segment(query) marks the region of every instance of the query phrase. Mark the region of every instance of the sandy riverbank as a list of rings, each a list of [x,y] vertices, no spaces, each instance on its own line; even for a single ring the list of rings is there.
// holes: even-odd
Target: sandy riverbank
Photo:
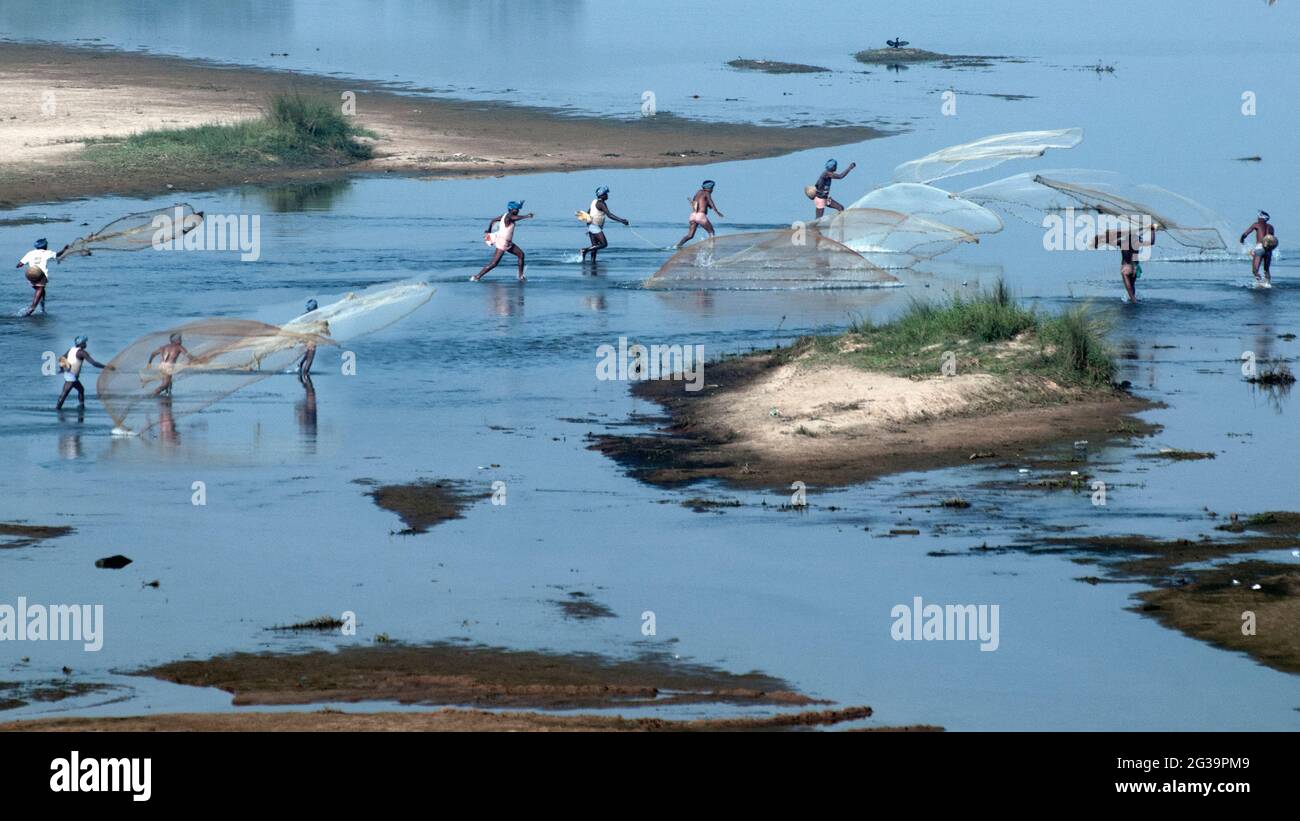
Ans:
[[[347,174],[392,172],[436,176],[482,176],[599,168],[666,167],[774,156],[808,148],[856,142],[883,135],[870,127],[792,128],[698,122],[664,114],[625,120],[575,116],[554,110],[499,103],[461,101],[398,94],[372,83],[115,51],[36,44],[0,43],[0,142],[6,149],[0,160],[0,206],[108,194],[149,195],[168,190],[203,190],[237,184],[336,178]],[[375,159],[339,167],[250,172],[196,173],[181,166],[128,178],[77,160],[86,139],[120,137],[146,130],[183,128],[257,118],[270,94],[289,90],[337,99],[346,91],[355,92],[357,123],[376,134]]]
[[[637,478],[659,485],[676,485],[703,479],[720,479],[739,487],[787,487],[796,480],[813,485],[845,485],[892,473],[957,465],[976,459],[1006,459],[1061,441],[1084,439],[1097,442],[1122,433],[1127,435],[1151,429],[1129,415],[1152,405],[1118,389],[1068,387],[1039,376],[971,372],[956,376],[904,377],[821,360],[809,349],[797,354],[779,350],[757,353],[708,365],[703,391],[685,393],[679,381],[639,382],[633,392],[662,404],[670,419],[659,433],[647,436],[597,435],[592,446],[622,463]]]

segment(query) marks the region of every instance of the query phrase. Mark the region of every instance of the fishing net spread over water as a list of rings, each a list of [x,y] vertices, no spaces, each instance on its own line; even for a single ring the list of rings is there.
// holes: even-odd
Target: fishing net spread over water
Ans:
[[[803,228],[763,230],[715,237],[680,249],[646,282],[647,287],[668,288],[791,288],[868,287],[896,283],[897,279],[853,250],[810,226]]]
[[[135,251],[159,245],[167,245],[183,238],[202,223],[204,213],[195,211],[190,205],[182,203],[159,209],[131,214],[112,221],[91,234],[75,240],[59,253],[60,260],[66,256],[79,254],[86,255],[94,251]]]
[[[385,328],[401,320],[428,302],[437,289],[426,283],[409,283],[389,286],[358,293],[349,293],[339,300],[298,317],[283,325],[284,330],[294,332],[301,331],[312,332],[317,323],[328,322],[329,337],[336,342],[344,342]]]
[[[203,409],[243,387],[293,366],[310,345],[330,345],[327,323],[321,322],[292,331],[255,321],[232,319],[201,320],[139,338],[114,357],[98,377],[97,394],[119,429],[139,433],[158,425],[169,425],[174,418]],[[162,351],[176,333],[185,351],[172,364],[161,363]]]
[[[1165,237],[1202,255],[1227,253],[1226,236],[1230,236],[1221,217],[1197,202],[1155,185],[1130,183],[1120,175],[1105,171],[1073,169],[1020,174],[960,192],[959,196],[980,203],[998,206],[1037,225],[1047,213],[1068,213],[1068,209],[1108,216],[1107,225],[1122,231],[1141,230],[1150,225],[1158,227],[1157,242]]]
[[[850,205],[849,209],[875,209],[895,212],[917,217],[974,235],[996,234],[1005,227],[1000,217],[989,209],[934,186],[916,183],[896,183],[873,190]]]
[[[881,268],[906,268],[921,260],[931,258],[947,252],[962,244],[979,242],[977,236],[964,230],[916,215],[881,209],[856,207],[824,216],[811,225],[823,236],[859,253],[869,262]]]
[[[1079,128],[1016,132],[990,136],[968,143],[945,148],[923,157],[898,165],[893,176],[896,182],[913,182],[926,183],[953,176],[986,170],[1013,159],[1039,157],[1049,149],[1068,149],[1077,146],[1083,140],[1083,131]]]

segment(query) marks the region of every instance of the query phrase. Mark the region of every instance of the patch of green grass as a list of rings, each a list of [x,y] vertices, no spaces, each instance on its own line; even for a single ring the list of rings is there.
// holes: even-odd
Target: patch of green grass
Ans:
[[[246,168],[252,170],[295,167],[316,167],[342,165],[371,158],[372,149],[357,138],[373,136],[344,116],[335,101],[290,92],[271,96],[261,117],[231,124],[198,126],[193,128],[145,131],[123,139],[104,139],[90,142],[81,154],[83,158],[98,165],[122,170],[171,168],[196,172]]]
[[[806,338],[788,352],[791,357],[811,351],[817,356],[842,361],[867,369],[900,375],[928,377],[938,375],[949,351],[957,373],[1034,374],[1068,385],[1091,387],[1110,386],[1116,371],[1113,355],[1105,340],[1106,326],[1083,306],[1053,316],[1019,305],[1004,281],[996,285],[973,296],[954,295],[945,301],[914,300],[900,316],[883,325],[861,320],[841,335]]]

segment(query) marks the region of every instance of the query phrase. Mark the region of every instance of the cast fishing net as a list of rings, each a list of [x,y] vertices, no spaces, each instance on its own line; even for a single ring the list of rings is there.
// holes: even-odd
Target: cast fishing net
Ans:
[[[119,431],[141,433],[161,423],[205,408],[245,386],[291,367],[310,345],[329,345],[328,324],[324,321],[292,330],[249,320],[229,319],[206,319],[143,336],[116,355],[100,373],[96,387],[98,395]],[[176,334],[185,350],[173,364],[161,363],[160,352]]]
[[[159,209],[130,214],[112,221],[94,232],[72,242],[58,254],[59,261],[70,255],[88,255],[93,251],[136,251],[170,244],[181,239],[199,226],[203,219],[203,213],[195,211],[192,206],[182,203]]]
[[[1017,175],[960,192],[960,197],[983,204],[996,206],[1038,225],[1045,214],[1065,212],[1070,209],[1104,215],[1110,219],[1101,224],[1121,231],[1142,230],[1149,225],[1158,227],[1157,242],[1165,237],[1199,255],[1223,255],[1228,251],[1225,236],[1230,236],[1221,217],[1193,200],[1155,185],[1130,183],[1120,175],[1105,171],[1073,169]]]
[[[648,279],[645,286],[655,288],[717,288],[762,289],[847,287],[871,287],[896,283],[897,279],[847,246],[825,235],[810,225],[802,228],[764,230],[719,236],[680,249]]]
[[[810,230],[816,230],[823,236],[857,252],[870,263],[884,269],[908,268],[917,262],[943,254],[963,244],[978,242],[978,237],[972,233],[916,215],[874,208],[850,208],[824,216],[810,225]]]
[[[893,181],[926,183],[953,176],[986,170],[1013,159],[1039,157],[1050,149],[1068,149],[1077,146],[1083,140],[1083,131],[1080,127],[1052,130],[1026,131],[994,135],[967,143],[945,148],[920,158],[901,164],[895,168]]]
[[[366,334],[374,333],[399,321],[427,303],[435,293],[435,288],[427,283],[409,283],[385,286],[367,291],[346,293],[341,299],[295,318],[282,326],[285,331],[315,333],[318,323],[327,322],[329,337],[336,342],[344,342]]]

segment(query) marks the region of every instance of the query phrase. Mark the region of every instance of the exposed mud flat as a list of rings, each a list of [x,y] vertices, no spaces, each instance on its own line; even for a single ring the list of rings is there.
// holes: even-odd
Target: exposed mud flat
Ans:
[[[186,713],[120,718],[64,718],[0,724],[0,731],[81,732],[93,731],[114,732],[189,731],[216,732],[316,731],[571,732],[700,732],[808,730],[871,717],[871,707],[855,707],[838,710],[814,711],[750,718],[675,720],[584,715],[550,715],[528,712],[487,712],[478,710],[444,709],[434,712],[398,712],[352,713],[330,710],[311,712]],[[927,725],[855,728],[855,732],[940,732],[943,728]]]
[[[966,552],[931,552],[932,556],[971,556],[1016,551],[1031,554],[1065,554],[1081,565],[1098,567],[1105,576],[1087,575],[1078,579],[1089,584],[1140,581],[1154,588],[1134,594],[1139,602],[1132,609],[1192,637],[1229,650],[1245,653],[1265,665],[1284,672],[1300,673],[1300,560],[1290,563],[1253,558],[1264,551],[1300,550],[1300,513],[1273,511],[1242,518],[1233,513],[1228,521],[1214,526],[1214,531],[1246,535],[1242,538],[1216,538],[1204,533],[1199,539],[1162,540],[1140,535],[1096,536],[1057,536],[1037,539],[1031,544],[976,548]],[[1218,515],[1207,517],[1207,523],[1220,521]]]
[[[559,654],[440,643],[425,645],[386,644],[298,654],[232,654],[199,661],[177,661],[136,673],[179,684],[218,688],[231,693],[235,705],[275,705],[338,702],[393,701],[404,704],[490,706],[508,708],[563,709],[639,707],[676,704],[719,704],[765,706],[800,706],[827,703],[793,691],[786,682],[760,673],[735,674],[703,665],[680,663],[655,655],[633,660],[614,660],[591,654]]]
[[[25,547],[67,535],[73,532],[74,528],[67,526],[46,526],[12,523],[0,523],[0,549],[11,549]]]
[[[719,479],[741,488],[788,487],[793,480],[821,486],[846,485],[897,472],[956,466],[990,451],[1007,458],[1064,441],[1086,439],[1095,442],[1149,433],[1156,428],[1128,415],[1154,406],[1121,390],[1071,390],[1040,379],[1005,378],[990,374],[970,374],[951,378],[913,379],[843,366],[805,366],[789,360],[789,353],[768,351],[710,363],[704,389],[686,393],[679,381],[653,380],[636,383],[633,394],[659,403],[669,414],[666,427],[651,435],[590,434],[590,447],[613,458],[638,479],[658,486],[678,486],[704,479]]]
[[[1005,56],[965,55],[951,55],[911,47],[895,48],[889,47],[864,50],[854,53],[854,59],[864,64],[875,65],[937,63],[944,67],[982,67],[991,65],[996,62],[1009,61],[1013,59]]]
[[[421,480],[407,484],[378,486],[369,493],[377,505],[398,514],[406,528],[396,532],[402,535],[413,535],[427,532],[432,527],[449,520],[462,518],[462,511],[474,502],[490,497],[490,492],[470,490],[467,483],[450,480]]]
[[[830,72],[829,68],[813,65],[788,62],[750,59],[734,59],[727,62],[728,66],[741,70],[757,71],[774,74],[805,74]]]
[[[75,682],[68,679],[55,679],[46,681],[30,682],[10,682],[0,681],[0,710],[15,709],[33,703],[54,703],[95,693],[111,691],[117,688],[110,684],[90,682]]]

